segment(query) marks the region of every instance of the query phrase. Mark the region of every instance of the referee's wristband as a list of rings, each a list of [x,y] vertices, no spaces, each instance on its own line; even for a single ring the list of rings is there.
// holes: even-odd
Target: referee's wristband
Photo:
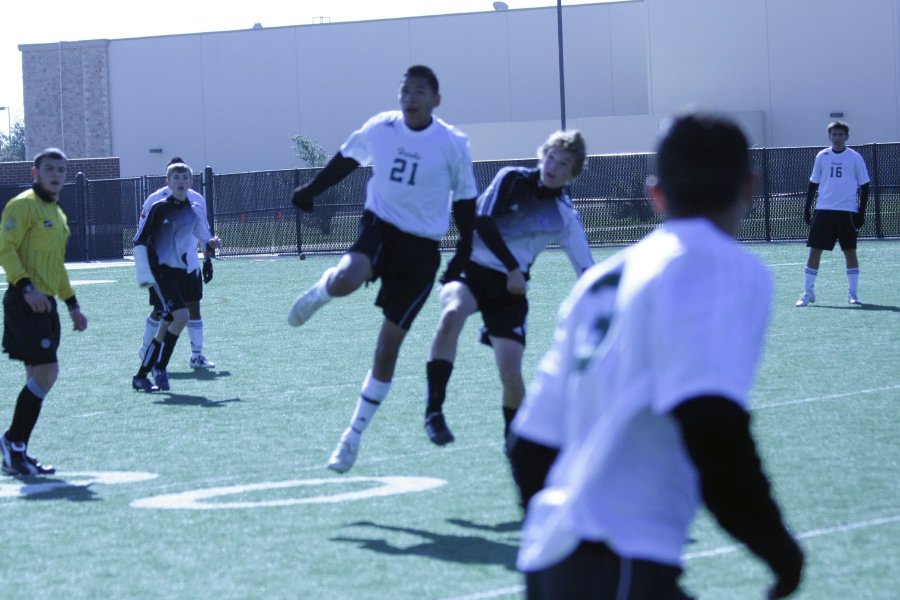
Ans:
[[[27,294],[35,291],[35,288],[30,278],[25,277],[18,281],[14,286],[24,294]]]
[[[77,301],[76,296],[73,295],[73,296],[65,300],[65,302],[70,312],[71,311],[79,308],[79,305]]]

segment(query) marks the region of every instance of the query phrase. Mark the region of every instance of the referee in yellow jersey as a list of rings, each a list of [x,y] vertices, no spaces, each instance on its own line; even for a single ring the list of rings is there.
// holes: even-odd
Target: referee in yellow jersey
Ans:
[[[28,476],[54,473],[55,469],[40,462],[26,451],[30,437],[38,419],[44,399],[56,381],[59,370],[57,356],[61,329],[55,296],[66,302],[75,332],[87,329],[87,319],[81,312],[64,266],[65,248],[70,232],[65,214],[58,205],[59,194],[66,180],[67,158],[61,150],[50,147],[35,157],[32,172],[35,181],[32,188],[9,201],[0,218],[0,264],[6,272],[8,287],[3,299],[4,324],[2,346],[11,359],[25,362],[26,384],[19,393],[10,427],[0,438],[3,472],[16,476]]]

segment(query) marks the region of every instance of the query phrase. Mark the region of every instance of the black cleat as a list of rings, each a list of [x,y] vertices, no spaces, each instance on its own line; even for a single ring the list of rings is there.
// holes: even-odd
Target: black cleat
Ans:
[[[454,437],[447,424],[443,414],[439,412],[428,414],[425,419],[424,428],[431,442],[437,445],[442,446],[454,441]]]
[[[27,459],[26,450],[26,444],[23,442],[8,441],[4,433],[0,438],[0,452],[2,452],[2,469],[5,474],[16,476],[29,476],[39,474],[38,468]]]
[[[40,462],[37,458],[26,453],[26,460],[33,466],[36,471],[36,474],[41,475],[48,475],[56,473],[56,468],[51,465],[45,465]]]
[[[135,391],[154,392],[159,391],[159,388],[154,384],[146,377],[139,377],[135,376],[132,380],[132,386]]]

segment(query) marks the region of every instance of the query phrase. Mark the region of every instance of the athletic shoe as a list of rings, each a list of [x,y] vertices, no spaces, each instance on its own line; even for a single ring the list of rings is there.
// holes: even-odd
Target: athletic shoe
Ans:
[[[859,305],[861,306],[862,304],[857,295],[852,293],[848,293],[848,303],[852,305]]]
[[[327,468],[340,473],[344,473],[350,470],[354,464],[359,450],[359,441],[350,439],[346,431],[341,437],[338,445],[331,456],[327,464]]]
[[[315,286],[298,297],[293,304],[288,316],[288,323],[294,327],[298,327],[302,325],[310,319],[316,311],[327,303],[330,297],[319,292],[318,286]]]
[[[432,443],[441,446],[453,442],[455,438],[450,430],[442,413],[438,412],[434,412],[426,416],[424,424],[424,429]]]
[[[7,440],[5,432],[0,438],[0,450],[3,456],[2,465],[3,472],[9,475],[15,475],[27,476],[39,474],[37,467],[28,461],[26,453],[26,444],[23,442],[15,442]]]
[[[815,297],[814,293],[808,292],[804,292],[794,305],[797,307],[804,307],[810,304],[815,302]]]
[[[159,390],[164,391],[170,391],[170,386],[167,371],[163,369],[159,369],[155,367],[153,367],[152,371],[154,378],[155,383]]]
[[[215,364],[202,354],[197,355],[193,355],[190,359],[190,367],[196,369],[211,369],[215,368]]]
[[[54,466],[48,465],[43,465],[37,458],[26,453],[26,460],[37,470],[37,474],[44,475],[55,474],[56,470]]]
[[[139,377],[135,376],[132,380],[132,386],[135,391],[153,392],[157,392],[160,388],[155,385],[146,377]]]

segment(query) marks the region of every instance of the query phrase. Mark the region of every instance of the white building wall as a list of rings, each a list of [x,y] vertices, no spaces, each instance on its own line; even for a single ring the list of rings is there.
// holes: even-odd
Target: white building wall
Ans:
[[[409,64],[432,65],[441,81],[443,101],[436,114],[470,134],[473,159],[482,160],[532,156],[535,148],[560,122],[556,8],[546,8],[108,41],[109,102],[91,101],[99,109],[109,106],[109,154],[120,156],[123,176],[160,172],[170,156],[180,153],[196,167],[211,165],[219,172],[299,167],[290,138],[303,132],[334,153],[348,135],[374,113],[396,107],[399,78]],[[830,113],[841,112],[851,125],[852,143],[900,141],[900,0],[636,0],[618,3],[563,7],[567,126],[584,129],[592,153],[650,152],[661,118],[692,103],[735,114],[745,125],[755,146],[822,145]],[[65,139],[82,134],[69,128],[85,117],[73,109],[56,116],[30,110],[41,96],[51,97],[62,79],[47,73],[47,63],[30,75],[28,58],[59,49],[54,45],[22,46],[26,85],[26,123],[49,132],[65,127]],[[107,83],[84,80],[82,86],[102,92]],[[63,88],[63,96],[81,92]]]

